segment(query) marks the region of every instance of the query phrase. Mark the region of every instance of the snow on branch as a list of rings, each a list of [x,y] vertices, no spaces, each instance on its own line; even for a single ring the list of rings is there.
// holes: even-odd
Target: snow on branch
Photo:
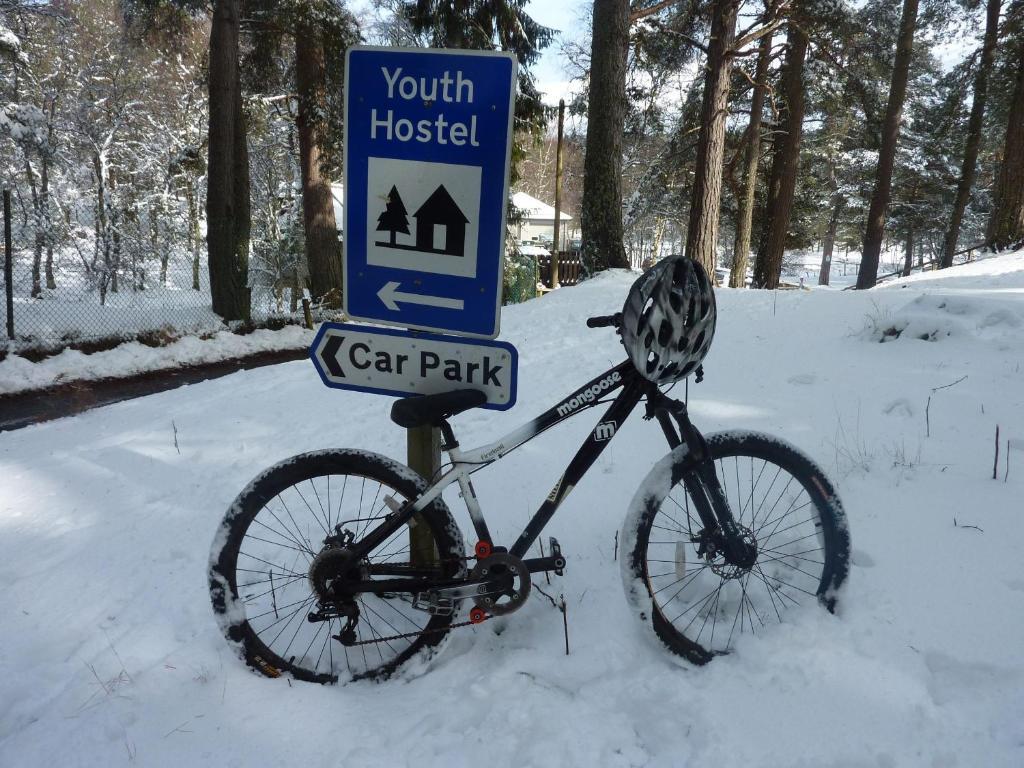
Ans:
[[[42,111],[33,105],[9,103],[0,110],[0,135],[10,136],[15,142],[41,150],[45,149],[47,145],[46,119]]]
[[[21,47],[21,40],[0,20],[0,57],[11,59],[23,64],[27,64],[27,59]]]

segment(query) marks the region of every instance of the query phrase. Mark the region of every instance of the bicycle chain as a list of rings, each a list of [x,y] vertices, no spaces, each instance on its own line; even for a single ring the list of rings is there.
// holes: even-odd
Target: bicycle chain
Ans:
[[[465,621],[448,625],[447,626],[433,629],[427,629],[417,632],[412,632],[385,637],[376,638],[371,640],[355,641],[349,647],[355,647],[370,644],[374,644],[413,637],[418,637],[429,634],[434,634],[468,626],[476,626],[491,618],[488,614],[479,622]]]
[[[486,614],[482,620],[474,622],[469,620],[450,624],[443,627],[432,629],[426,629],[419,631],[399,634],[367,640],[357,641],[353,642],[349,647],[355,647],[370,644],[374,644],[413,637],[446,632],[450,630],[470,626],[476,626],[491,618],[491,615]],[[460,559],[466,562],[477,558],[464,557]],[[398,563],[394,565],[406,565],[406,563]]]

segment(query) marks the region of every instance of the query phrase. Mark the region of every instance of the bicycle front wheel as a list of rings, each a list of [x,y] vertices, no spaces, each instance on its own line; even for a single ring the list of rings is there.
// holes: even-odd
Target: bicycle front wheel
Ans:
[[[232,504],[212,545],[209,576],[213,608],[223,632],[251,667],[272,678],[286,672],[301,680],[324,683],[345,679],[386,676],[418,653],[435,647],[449,629],[457,604],[445,613],[425,612],[410,593],[362,593],[348,601],[349,610],[358,611],[355,629],[346,636],[346,620],[324,596],[324,582],[332,579],[330,560],[339,551],[332,538],[343,532],[354,543],[378,525],[386,516],[426,490],[426,482],[410,469],[380,455],[362,451],[334,450],[303,454],[283,461],[255,478]],[[464,541],[443,501],[437,500],[358,562],[345,567],[367,574],[387,570],[399,573],[426,550],[437,579],[453,579],[465,574]]]
[[[847,576],[850,541],[844,510],[830,482],[814,462],[793,447],[770,436],[746,432],[722,432],[706,438],[719,481],[745,540],[756,547],[757,559],[749,569],[730,565],[710,541],[683,481],[688,451],[683,445],[657,464],[636,494],[622,532],[623,550],[622,573],[627,596],[636,612],[670,650],[696,664],[705,664],[716,655],[730,652],[739,636],[765,633],[803,604],[817,604],[834,611],[838,590]]]

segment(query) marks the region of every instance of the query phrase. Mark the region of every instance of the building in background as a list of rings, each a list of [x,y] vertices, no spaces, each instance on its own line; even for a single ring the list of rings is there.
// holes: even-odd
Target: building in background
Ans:
[[[542,242],[546,248],[553,246],[554,228],[554,208],[524,192],[513,192],[512,203],[519,213],[520,221],[513,225],[517,239],[521,242]],[[560,234],[561,246],[558,250],[566,250],[568,242],[577,236],[575,219],[563,209],[560,213]]]

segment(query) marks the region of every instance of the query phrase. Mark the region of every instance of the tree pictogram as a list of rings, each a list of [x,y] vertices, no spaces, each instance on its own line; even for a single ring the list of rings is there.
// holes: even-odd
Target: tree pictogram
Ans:
[[[397,233],[409,234],[409,225],[407,211],[396,187],[393,185],[387,196],[385,211],[378,216],[378,225],[376,231],[390,231],[390,245],[395,247]],[[377,245],[385,245],[383,242]]]

